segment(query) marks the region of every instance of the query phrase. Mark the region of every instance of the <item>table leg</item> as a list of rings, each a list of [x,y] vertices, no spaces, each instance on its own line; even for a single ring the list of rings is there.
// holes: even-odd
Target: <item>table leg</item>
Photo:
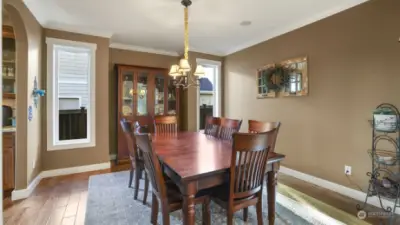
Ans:
[[[194,194],[192,195],[183,195],[183,224],[186,225],[194,225],[195,223],[195,209],[194,200],[195,196]]]
[[[277,172],[273,170],[267,173],[268,179],[267,185],[268,203],[268,217],[269,225],[274,225],[275,217],[275,212],[276,196],[276,192],[277,176]]]

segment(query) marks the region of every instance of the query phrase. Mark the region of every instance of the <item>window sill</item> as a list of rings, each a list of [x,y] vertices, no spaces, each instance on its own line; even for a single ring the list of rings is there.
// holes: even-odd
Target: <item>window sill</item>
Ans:
[[[65,143],[49,146],[48,145],[47,151],[51,151],[66,150],[81,149],[88,148],[92,148],[96,146],[94,142],[88,142],[84,143]]]

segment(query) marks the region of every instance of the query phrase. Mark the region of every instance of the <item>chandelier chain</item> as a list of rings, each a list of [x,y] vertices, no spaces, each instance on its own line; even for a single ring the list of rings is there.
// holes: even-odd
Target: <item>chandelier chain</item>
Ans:
[[[189,36],[188,27],[188,7],[185,7],[184,10],[184,57],[187,61],[188,59],[189,43],[188,44],[189,40],[188,34]]]
[[[205,73],[203,68],[201,65],[197,65],[193,73],[189,60],[189,21],[189,16],[188,7],[192,4],[191,0],[182,0],[181,2],[184,7],[184,57],[180,60],[178,65],[175,64],[171,66],[170,70],[169,75],[173,77],[174,84],[177,88],[181,88],[186,89],[190,87],[197,87],[200,85],[199,80]]]

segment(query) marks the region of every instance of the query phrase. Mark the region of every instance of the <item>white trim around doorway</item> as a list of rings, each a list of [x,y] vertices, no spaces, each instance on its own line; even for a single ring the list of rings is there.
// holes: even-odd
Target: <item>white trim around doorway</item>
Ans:
[[[206,66],[215,67],[216,71],[215,78],[215,83],[214,92],[217,96],[214,103],[218,107],[213,107],[213,115],[217,117],[221,117],[222,115],[221,110],[222,112],[222,102],[221,104],[222,98],[222,68],[222,62],[220,61],[210,60],[206,59],[196,58],[196,64],[199,65]],[[197,90],[197,100],[196,107],[197,123],[196,130],[199,130],[200,126],[200,115],[199,111],[200,105],[200,87],[198,87]]]

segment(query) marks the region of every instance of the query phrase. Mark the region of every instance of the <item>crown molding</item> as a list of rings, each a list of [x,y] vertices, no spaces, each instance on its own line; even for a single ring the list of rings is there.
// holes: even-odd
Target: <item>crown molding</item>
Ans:
[[[112,32],[108,32],[100,31],[92,29],[80,29],[72,28],[62,27],[51,25],[47,25],[43,26],[45,29],[49,29],[68,32],[79,34],[94,36],[99,37],[107,38],[111,38],[113,34]]]
[[[221,66],[222,64],[222,62],[221,61],[213,60],[206,59],[200,58],[196,58],[196,63],[199,64],[212,65],[217,66]]]
[[[328,17],[346,10],[358,5],[366,2],[370,0],[350,0],[342,4],[337,6],[332,9],[325,11],[316,15],[303,20],[298,21],[275,31],[271,33],[268,33],[258,38],[253,39],[253,40],[241,45],[235,46],[237,47],[232,48],[228,51],[226,51],[224,55],[226,56],[245,49],[261,43],[271,39],[292,31],[313,23]]]
[[[126,50],[142,52],[150,53],[155,54],[165,55],[172,56],[179,56],[178,52],[164,50],[151,48],[139,46],[125,44],[117,43],[111,43],[110,46],[110,48]]]
[[[215,52],[205,51],[199,50],[195,48],[189,48],[189,55],[190,53],[191,52],[203,54],[212,55],[214,56],[221,57],[223,57],[227,55],[221,52]],[[183,52],[180,54],[183,55]]]

